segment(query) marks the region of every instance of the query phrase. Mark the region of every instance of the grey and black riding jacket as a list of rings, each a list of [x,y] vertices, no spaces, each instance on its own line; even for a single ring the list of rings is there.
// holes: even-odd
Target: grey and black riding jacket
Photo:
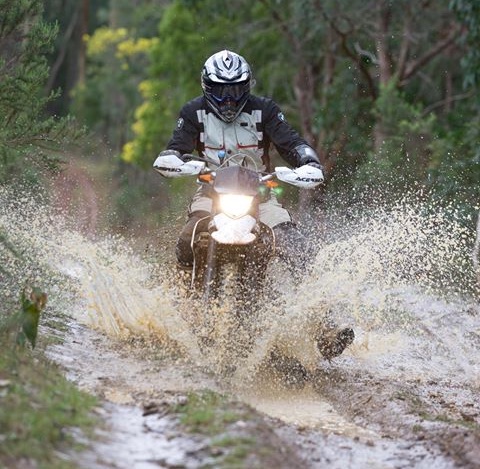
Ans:
[[[274,145],[281,157],[292,167],[298,167],[310,163],[319,163],[316,153],[298,133],[286,121],[278,105],[272,99],[250,95],[241,113],[233,122],[227,123],[218,118],[209,106],[204,96],[197,97],[184,105],[180,112],[173,135],[167,146],[167,150],[174,150],[182,154],[189,154],[196,150],[198,154],[210,161],[217,164],[226,158],[241,154],[250,156],[248,166],[253,166],[258,171],[272,171],[269,154],[270,144]]]

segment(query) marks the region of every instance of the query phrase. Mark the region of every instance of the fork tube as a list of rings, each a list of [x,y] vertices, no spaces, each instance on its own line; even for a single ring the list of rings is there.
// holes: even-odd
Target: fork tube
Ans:
[[[204,275],[204,299],[207,303],[215,294],[215,290],[216,286],[215,283],[217,270],[216,259],[217,261],[216,250],[217,244],[213,238],[210,238],[208,247],[207,252],[206,267]]]

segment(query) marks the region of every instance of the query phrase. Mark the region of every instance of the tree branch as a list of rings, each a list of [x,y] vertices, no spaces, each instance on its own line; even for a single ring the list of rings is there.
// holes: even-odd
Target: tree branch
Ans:
[[[470,90],[470,92],[457,95],[449,97],[432,104],[424,109],[422,113],[422,117],[424,117],[437,108],[458,101],[469,98],[473,96],[474,96],[474,92]]]
[[[400,47],[399,54],[399,58],[397,68],[397,73],[400,77],[404,74],[408,57],[410,43],[411,33],[411,20],[412,18],[411,13],[411,9],[407,6],[407,11],[405,16],[405,20],[403,24],[403,28],[402,41]]]
[[[369,93],[374,101],[377,97],[377,90],[375,86],[374,80],[369,71],[366,65],[358,54],[351,50],[347,42],[348,36],[348,32],[342,32],[332,19],[328,16],[320,2],[315,2],[317,8],[321,13],[325,20],[330,26],[333,31],[339,36],[342,48],[346,55],[351,58],[367,81],[367,85],[369,90]]]
[[[387,84],[392,75],[392,64],[388,49],[388,39],[387,39],[391,21],[391,7],[385,2],[379,3],[378,10],[379,16],[377,25],[376,42],[378,57],[380,76],[380,84]]]
[[[455,25],[454,24],[449,35],[442,41],[439,42],[428,51],[421,57],[415,61],[413,61],[407,65],[405,71],[403,75],[399,76],[399,85],[401,86],[405,85],[409,78],[413,75],[422,67],[448,47],[460,36],[461,32],[461,28]]]
[[[74,11],[63,38],[61,43],[61,47],[56,59],[50,70],[49,77],[45,88],[46,90],[46,94],[50,94],[52,90],[58,74],[61,67],[65,59],[70,40],[73,34],[73,32],[77,23],[80,6],[80,3],[78,3]]]
[[[270,12],[273,18],[278,24],[285,35],[290,42],[295,45],[295,49],[298,50],[298,40],[289,28],[288,28],[287,24],[274,8],[271,8],[271,3],[267,0],[260,0]]]

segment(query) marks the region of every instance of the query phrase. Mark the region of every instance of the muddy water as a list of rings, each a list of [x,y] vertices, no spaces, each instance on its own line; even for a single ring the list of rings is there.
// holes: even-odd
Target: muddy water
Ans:
[[[408,444],[402,449],[402,441],[386,445],[383,439],[390,421],[375,414],[392,411],[386,402],[372,404],[372,397],[363,398],[367,389],[381,394],[391,384],[409,384],[419,393],[436,393],[447,403],[454,400],[464,410],[473,408],[471,419],[479,420],[475,395],[480,391],[480,334],[479,311],[468,253],[473,235],[460,220],[456,221],[454,212],[421,206],[405,201],[387,212],[380,210],[331,224],[328,235],[300,286],[292,285],[281,266],[272,267],[272,291],[263,299],[256,318],[259,327],[253,344],[247,353],[224,352],[229,344],[228,303],[219,305],[215,312],[220,319],[216,325],[215,337],[219,347],[207,353],[199,346],[202,311],[184,295],[174,278],[174,270],[168,261],[155,265],[136,254],[123,239],[109,237],[90,241],[28,199],[9,205],[8,194],[3,194],[0,224],[13,240],[33,252],[32,261],[45,264],[54,272],[50,301],[63,305],[70,300],[69,311],[74,322],[84,328],[75,358],[71,357],[71,373],[78,383],[118,405],[127,405],[155,391],[185,391],[189,389],[213,388],[228,391],[273,418],[299,429],[310,429],[335,438],[347,438],[353,449],[368,461],[377,461],[380,467],[402,467],[400,461],[410,462]],[[329,363],[321,359],[312,336],[326,315],[341,324],[354,326],[356,341],[342,356]],[[311,374],[311,382],[302,390],[286,389],[271,380],[263,365],[273,347],[299,359]],[[139,361],[138,353],[119,359],[122,349],[99,355],[100,338],[85,349],[89,329],[122,345],[143,337],[154,342],[162,360]],[[451,467],[451,463],[433,450],[422,446],[416,451],[425,468],[434,461],[436,467]],[[219,358],[236,361],[236,371],[229,381],[215,379]],[[314,459],[314,452],[303,435],[289,435],[297,439]],[[25,280],[31,280],[35,271],[20,272]],[[392,451],[396,452],[397,462],[386,464]],[[361,411],[371,406],[369,418]],[[405,425],[416,425],[414,420],[406,419]]]

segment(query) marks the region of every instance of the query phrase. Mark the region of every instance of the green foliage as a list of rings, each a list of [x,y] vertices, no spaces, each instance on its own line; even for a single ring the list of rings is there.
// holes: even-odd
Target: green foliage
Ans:
[[[465,109],[463,113],[452,116],[449,129],[443,138],[432,143],[433,156],[430,164],[429,184],[439,198],[448,201],[458,201],[472,217],[479,208],[480,194],[480,149],[478,145],[480,138],[480,116]]]
[[[18,468],[27,463],[31,467],[59,469],[69,469],[73,467],[72,460],[65,460],[60,452],[66,449],[70,452],[79,445],[72,432],[88,431],[93,427],[94,421],[90,413],[97,400],[80,391],[63,377],[61,372],[40,354],[46,338],[45,334],[37,338],[39,320],[42,312],[42,323],[47,326],[52,320],[46,313],[55,313],[57,322],[63,312],[59,304],[60,297],[77,293],[58,272],[52,271],[50,263],[55,262],[50,255],[45,263],[45,244],[40,247],[35,235],[39,225],[51,222],[40,214],[41,206],[37,203],[28,204],[24,188],[18,187],[18,192],[1,190],[0,197],[0,344],[0,468]],[[44,310],[46,303],[45,290],[51,291],[49,308]],[[30,284],[41,285],[41,288],[24,288]],[[19,299],[19,291],[23,291]]]
[[[21,295],[19,311],[12,314],[10,308],[14,307],[5,299],[0,308],[0,334],[10,337],[16,337],[12,341],[12,346],[15,339],[17,345],[24,347],[28,341],[33,349],[36,344],[40,315],[46,304],[47,296],[41,289],[34,287],[32,288],[24,288]],[[0,258],[5,261],[9,255],[22,262],[26,260],[18,253],[17,249],[0,229]],[[8,281],[12,276],[12,272],[4,268],[0,268],[0,273],[3,276],[4,284],[7,288],[9,296],[12,292],[8,290]]]
[[[177,411],[181,413],[181,421],[190,431],[205,434],[215,435],[222,432],[227,424],[237,421],[240,416],[230,411],[226,397],[211,391],[205,391],[200,393],[190,393],[187,402],[183,405],[177,407]]]
[[[111,3],[107,11],[100,10],[98,15],[105,23],[86,38],[87,54],[87,69],[85,82],[78,85],[73,92],[73,104],[72,109],[75,115],[93,131],[107,141],[117,154],[125,143],[132,137],[131,124],[133,122],[135,109],[141,104],[141,95],[138,89],[139,83],[144,80],[150,63],[149,52],[156,41],[157,25],[163,10],[156,1],[144,1],[141,5],[124,0],[119,0]]]
[[[0,299],[0,320],[8,331],[13,347],[18,337],[19,342],[29,343],[34,347],[39,316],[45,305],[46,298],[42,292],[48,292],[51,299],[53,291],[57,292],[52,297],[57,300],[64,295],[69,295],[73,287],[65,275],[51,268],[52,259],[48,257],[46,250],[46,243],[40,239],[39,231],[47,225],[52,225],[52,220],[44,208],[45,200],[42,200],[38,192],[35,199],[30,199],[24,185],[18,185],[16,189],[0,190]]]
[[[29,294],[24,290],[21,297],[21,308],[19,316],[20,329],[17,338],[17,345],[25,346],[27,340],[31,345],[33,349],[35,347],[38,330],[40,315],[46,304],[47,300],[47,295],[39,289],[34,287]]]
[[[433,142],[436,137],[435,132],[436,117],[432,114],[424,116],[422,107],[408,102],[404,93],[399,91],[396,80],[392,79],[386,86],[382,86],[374,107],[373,111],[378,131],[382,133],[383,139],[381,147],[375,152],[371,152],[366,162],[359,168],[356,178],[357,188],[387,185],[390,196],[395,197],[404,190],[417,184],[426,182],[429,168]]]
[[[466,48],[466,54],[462,60],[462,64],[465,71],[464,80],[464,87],[468,89],[472,87],[477,88],[480,83],[480,50],[479,46],[480,42],[480,3],[476,0],[450,0],[450,7],[455,13],[459,19],[465,26],[467,30],[462,39],[463,44]]]
[[[52,117],[45,117],[43,113],[46,105],[55,95],[44,96],[43,89],[48,77],[48,67],[46,58],[58,29],[41,21],[42,2],[38,0],[26,0],[18,1],[0,0],[0,9],[2,16],[0,23],[0,114],[2,121],[0,128],[0,183],[15,177],[27,175],[33,171],[34,166],[51,168],[58,160],[52,152],[61,148],[65,143],[67,137],[72,138],[71,123],[67,120],[58,120]]]
[[[80,391],[62,376],[61,372],[40,356],[32,356],[29,350],[21,349],[14,351],[5,340],[5,336],[0,334],[0,346],[2,350],[0,357],[0,424],[2,443],[0,447],[0,466],[7,468],[21,467],[23,461],[28,460],[34,467],[54,469],[66,469],[72,467],[72,461],[63,459],[59,450],[80,446],[75,440],[71,429],[82,430],[88,433],[96,423],[90,412],[96,403],[96,399]]]
[[[117,149],[122,148],[122,160],[149,169],[155,155],[166,146],[174,127],[178,111],[186,101],[201,94],[199,75],[204,59],[225,47],[242,53],[252,65],[257,84],[253,93],[275,97],[294,127],[308,131],[327,160],[330,175],[328,190],[349,190],[375,186],[393,195],[410,187],[424,187],[441,194],[477,193],[474,178],[478,175],[474,125],[460,131],[465,111],[477,123],[476,111],[460,103],[463,75],[458,65],[462,56],[470,74],[477,71],[479,8],[473,0],[456,0],[436,2],[385,2],[352,0],[346,8],[333,0],[318,2],[314,0],[263,0],[259,2],[237,1],[234,9],[227,9],[221,0],[174,0],[157,13],[158,30],[152,32],[153,19],[149,23],[149,33],[141,32],[135,16],[142,8],[132,9],[127,0],[110,4],[111,31],[125,27],[129,33],[114,44],[104,39],[105,52],[90,56],[91,75],[86,88],[85,111],[92,114],[95,125],[108,125],[110,130],[103,132]],[[118,55],[121,43],[128,43],[132,52],[139,38],[156,36],[136,58],[142,66],[125,68],[125,58]],[[469,27],[461,47],[441,42],[460,33],[456,20]],[[386,30],[383,40],[385,55],[381,57],[378,41],[384,26]],[[307,107],[298,97],[305,88],[309,91]],[[138,193],[130,190],[124,199],[127,208],[130,196],[138,200]],[[384,86],[379,85],[391,75],[399,77]],[[308,114],[310,128],[306,128],[302,113]],[[99,30],[92,37],[102,38]],[[469,79],[470,90],[475,80]]]
[[[206,450],[210,452],[212,459],[205,467],[237,468],[252,467],[275,467],[282,462],[285,467],[285,461],[291,462],[291,467],[296,467],[289,456],[289,448],[284,448],[280,455],[278,451],[278,441],[272,437],[271,430],[266,428],[262,418],[249,407],[234,401],[223,395],[208,390],[195,393],[189,393],[186,401],[175,406],[174,410],[179,416],[181,422],[189,432],[208,437]]]
[[[200,71],[204,61],[215,47],[215,44],[219,44],[231,28],[227,20],[219,24],[212,24],[199,12],[186,6],[181,1],[175,1],[165,11],[159,26],[158,40],[153,46],[151,52],[151,66],[149,70],[149,78],[140,84],[140,89],[144,103],[136,109],[133,129],[135,138],[124,146],[122,156],[125,161],[135,163],[144,167],[150,167],[155,155],[164,148],[172,132],[179,109],[188,100],[200,94],[201,90],[199,81]]]
[[[102,135],[119,150],[122,144],[128,137],[128,124],[132,121],[135,108],[139,103],[140,98],[137,88],[148,62],[147,52],[156,40],[135,37],[135,32],[122,27],[114,29],[105,26],[96,30],[94,34],[86,39],[89,64],[86,81],[75,88],[73,95],[74,99],[73,110],[76,116],[88,125],[90,129]]]

